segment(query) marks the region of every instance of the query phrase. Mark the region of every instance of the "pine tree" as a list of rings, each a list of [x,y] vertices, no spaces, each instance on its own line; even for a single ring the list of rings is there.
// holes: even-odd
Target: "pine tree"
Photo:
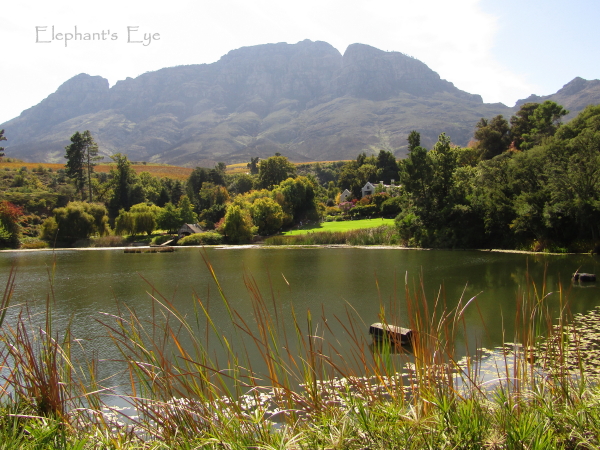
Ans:
[[[66,153],[65,158],[67,159],[66,170],[67,175],[74,180],[76,187],[80,192],[83,201],[84,196],[84,189],[87,178],[89,201],[93,201],[91,177],[93,170],[93,166],[103,157],[98,157],[98,147],[88,129],[82,133],[77,132],[71,136],[71,144],[65,147]]]
[[[4,129],[3,129],[1,130],[0,131],[0,141],[7,140],[7,139],[4,135]],[[0,147],[0,157],[3,157],[4,155],[4,147]]]

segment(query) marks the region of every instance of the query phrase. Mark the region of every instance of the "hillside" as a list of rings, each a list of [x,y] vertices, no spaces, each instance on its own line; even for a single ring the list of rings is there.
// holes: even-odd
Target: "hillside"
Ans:
[[[80,74],[67,81],[39,104],[22,112],[20,116],[0,125],[5,130],[7,155],[28,161],[63,162],[64,148],[75,131],[89,129],[99,144],[101,154],[125,153],[132,160],[188,166],[212,166],[217,160],[229,163],[247,162],[251,156],[267,157],[279,152],[294,161],[353,159],[360,151],[392,150],[398,158],[405,154],[407,134],[414,129],[421,131],[423,145],[431,147],[441,132],[446,132],[455,144],[464,145],[469,141],[479,118],[503,114],[509,117],[515,110],[502,104],[484,104],[480,96],[462,91],[417,60],[398,52],[385,52],[363,44],[351,44],[342,55],[328,43],[305,40],[296,44],[277,43],[241,48],[230,52],[215,63],[166,68],[117,82],[112,88],[103,77]]]

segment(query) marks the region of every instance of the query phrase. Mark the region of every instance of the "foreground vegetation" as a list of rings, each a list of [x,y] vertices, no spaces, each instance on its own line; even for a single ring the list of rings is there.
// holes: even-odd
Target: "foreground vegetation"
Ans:
[[[465,331],[464,310],[476,307],[476,299],[461,299],[454,310],[447,310],[441,297],[430,310],[422,290],[405,286],[406,312],[415,335],[411,349],[397,349],[385,343],[371,350],[361,330],[364,326],[351,310],[335,316],[319,318],[292,310],[292,317],[284,317],[276,302],[264,298],[251,276],[244,277],[253,306],[253,321],[232,309],[210,264],[206,263],[233,326],[231,335],[215,329],[207,310],[207,300],[195,296],[197,317],[183,317],[169,301],[152,289],[153,318],[142,317],[123,306],[120,314],[100,318],[131,381],[128,394],[119,394],[136,410],[136,416],[122,416],[112,405],[110,380],[98,380],[96,369],[100,361],[84,348],[88,345],[66,330],[55,330],[52,325],[52,293],[48,299],[45,321],[7,310],[14,294],[14,273],[9,276],[0,315],[0,358],[4,385],[0,395],[0,445],[4,448],[114,448],[343,449],[473,449],[592,449],[600,446],[600,390],[585,359],[576,356],[588,351],[580,334],[574,334],[567,322],[568,305],[561,295],[561,316],[555,321],[545,306],[546,287],[529,285],[517,298],[518,310],[514,342],[495,352],[499,364],[485,383],[477,362],[483,356],[474,348],[471,357],[458,361],[454,343]],[[348,336],[330,336],[325,319],[340,321]],[[381,319],[399,323],[395,305],[381,305]],[[226,351],[227,361],[216,361],[208,341]],[[252,346],[263,356],[262,364],[248,359]]]

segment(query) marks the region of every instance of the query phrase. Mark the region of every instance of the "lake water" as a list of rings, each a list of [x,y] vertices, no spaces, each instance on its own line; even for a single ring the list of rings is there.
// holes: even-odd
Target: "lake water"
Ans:
[[[303,326],[308,309],[312,312],[314,332],[318,334],[327,328],[327,334],[343,356],[349,340],[347,335],[348,315],[358,317],[356,335],[368,342],[368,324],[380,321],[379,313],[384,309],[395,323],[407,327],[405,292],[405,281],[413,289],[422,283],[427,302],[432,309],[438,295],[450,310],[462,299],[478,298],[465,311],[466,335],[459,336],[459,357],[467,343],[471,351],[480,346],[493,347],[512,340],[517,298],[527,286],[527,276],[541,290],[545,281],[548,307],[557,308],[559,300],[558,290],[561,285],[572,313],[585,312],[600,304],[599,291],[595,284],[573,284],[570,278],[573,271],[600,273],[599,258],[587,255],[539,255],[469,251],[440,251],[369,248],[232,248],[182,248],[173,253],[143,254],[125,254],[122,249],[84,251],[0,252],[1,282],[5,283],[11,266],[17,268],[16,289],[12,304],[27,305],[33,315],[44,310],[52,278],[54,289],[54,330],[61,330],[70,320],[74,337],[81,339],[84,346],[102,359],[100,370],[102,377],[119,372],[118,357],[106,329],[99,321],[114,323],[111,318],[100,313],[116,313],[118,302],[134,310],[142,317],[152,317],[153,305],[150,294],[158,292],[170,299],[183,314],[193,319],[195,295],[202,299],[219,331],[227,335],[236,334],[203,257],[210,261],[232,308],[251,325],[254,315],[247,279],[253,279],[261,292],[272,315],[276,311],[286,330],[293,334],[292,307]],[[257,352],[249,350],[250,358],[259,357]],[[198,329],[202,332],[205,325],[201,322]],[[215,358],[219,357],[219,349],[215,348]]]

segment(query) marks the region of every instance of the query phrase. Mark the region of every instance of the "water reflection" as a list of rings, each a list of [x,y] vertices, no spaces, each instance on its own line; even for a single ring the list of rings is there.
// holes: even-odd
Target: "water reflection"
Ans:
[[[556,256],[464,251],[422,251],[418,250],[341,248],[329,249],[207,249],[205,254],[215,270],[229,303],[241,318],[252,325],[254,318],[251,296],[246,285],[250,280],[258,285],[270,313],[278,316],[281,331],[292,332],[292,309],[303,325],[306,311],[311,311],[314,329],[309,332],[322,336],[325,350],[331,344],[339,358],[353,364],[354,359],[346,354],[359,343],[368,352],[368,324],[380,321],[379,313],[385,309],[388,322],[405,327],[409,325],[405,300],[405,281],[411,291],[423,289],[428,305],[432,310],[436,301],[451,311],[461,299],[477,298],[465,312],[465,331],[459,334],[456,346],[458,357],[481,347],[492,348],[512,339],[517,299],[527,288],[529,278],[540,291],[555,292],[547,297],[548,309],[557,308],[559,303],[558,291],[561,283],[573,313],[586,312],[600,303],[595,285],[582,287],[571,283],[570,276],[578,268],[584,272],[599,273],[598,258],[585,255]],[[119,358],[106,328],[99,322],[108,322],[112,319],[99,313],[117,314],[117,303],[132,309],[141,317],[151,317],[155,307],[151,298],[159,293],[173,302],[183,315],[195,321],[197,311],[194,306],[196,296],[202,301],[220,333],[228,337],[241,354],[260,361],[259,351],[252,348],[252,343],[234,328],[199,249],[187,248],[171,253],[143,254],[124,254],[122,250],[35,252],[9,252],[0,254],[0,264],[4,282],[11,266],[17,267],[17,285],[13,302],[27,304],[33,313],[44,310],[48,296],[53,297],[54,329],[58,330],[71,323],[74,337],[82,339],[86,350],[102,357],[100,377],[114,376],[113,383],[128,386],[128,377],[119,373],[124,369],[115,360]],[[215,340],[210,346],[217,360],[225,356]],[[199,320],[197,331],[203,335],[207,330],[206,321]],[[355,328],[348,328],[348,317],[356,318]],[[347,333],[357,333],[357,340],[353,341]],[[356,362],[354,370],[361,371]]]

